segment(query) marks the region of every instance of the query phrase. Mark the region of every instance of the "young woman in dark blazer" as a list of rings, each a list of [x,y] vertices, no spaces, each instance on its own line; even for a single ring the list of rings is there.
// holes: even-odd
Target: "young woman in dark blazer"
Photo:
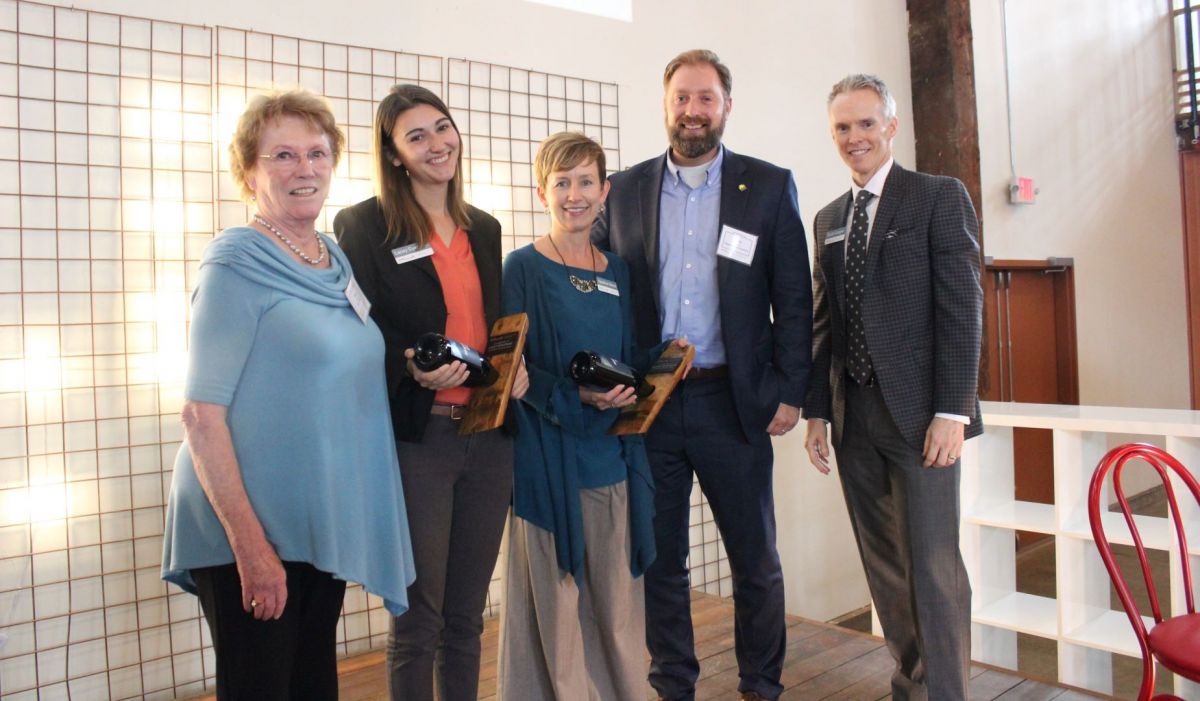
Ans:
[[[377,195],[340,212],[334,220],[335,233],[371,306],[370,314],[385,336],[388,394],[409,518],[417,580],[408,588],[410,611],[393,619],[388,644],[389,686],[392,699],[432,701],[435,683],[442,701],[477,698],[483,610],[502,535],[512,484],[512,444],[500,429],[461,437],[457,425],[472,390],[461,386],[467,377],[466,367],[457,361],[427,373],[412,365],[412,347],[420,334],[433,331],[483,351],[491,324],[500,315],[501,247],[499,222],[463,200],[461,137],[445,104],[433,92],[415,85],[396,85],[378,106],[374,127]],[[522,365],[511,393],[520,399],[529,385]]]

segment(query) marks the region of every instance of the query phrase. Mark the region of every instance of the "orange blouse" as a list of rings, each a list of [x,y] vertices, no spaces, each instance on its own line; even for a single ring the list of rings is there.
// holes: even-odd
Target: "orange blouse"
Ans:
[[[433,250],[432,261],[440,280],[447,313],[447,319],[444,333],[449,338],[472,347],[481,353],[485,351],[488,338],[480,280],[467,233],[459,227],[453,234],[450,245],[446,245],[437,233],[433,232],[430,239]],[[435,395],[435,402],[442,404],[465,404],[469,401],[471,389],[462,386],[438,391]]]

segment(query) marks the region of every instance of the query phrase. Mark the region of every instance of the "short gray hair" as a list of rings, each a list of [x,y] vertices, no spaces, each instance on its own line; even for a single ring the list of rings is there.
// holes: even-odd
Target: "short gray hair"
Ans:
[[[882,101],[884,109],[884,118],[889,121],[896,116],[897,109],[895,100],[884,82],[879,77],[869,74],[851,74],[841,80],[833,86],[827,100],[827,108],[831,105],[834,99],[839,95],[857,90],[866,89],[875,92]]]

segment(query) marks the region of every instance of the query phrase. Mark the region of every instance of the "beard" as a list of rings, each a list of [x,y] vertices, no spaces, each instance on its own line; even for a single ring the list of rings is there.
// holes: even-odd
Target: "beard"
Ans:
[[[678,120],[674,126],[668,125],[668,132],[669,140],[673,150],[687,158],[697,158],[715,149],[721,142],[726,121],[722,119],[715,125],[710,121],[705,119],[705,127],[698,135],[687,135],[683,120]]]

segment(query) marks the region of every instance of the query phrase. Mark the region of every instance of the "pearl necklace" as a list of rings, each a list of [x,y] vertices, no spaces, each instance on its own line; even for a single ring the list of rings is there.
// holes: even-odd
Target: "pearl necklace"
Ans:
[[[327,254],[327,248],[323,240],[318,233],[314,230],[314,235],[318,243],[319,253],[318,257],[314,259],[307,255],[295,244],[277,228],[260,215],[254,214],[254,221],[260,224],[272,232],[296,254],[304,261],[313,266],[316,266],[323,262]]]

